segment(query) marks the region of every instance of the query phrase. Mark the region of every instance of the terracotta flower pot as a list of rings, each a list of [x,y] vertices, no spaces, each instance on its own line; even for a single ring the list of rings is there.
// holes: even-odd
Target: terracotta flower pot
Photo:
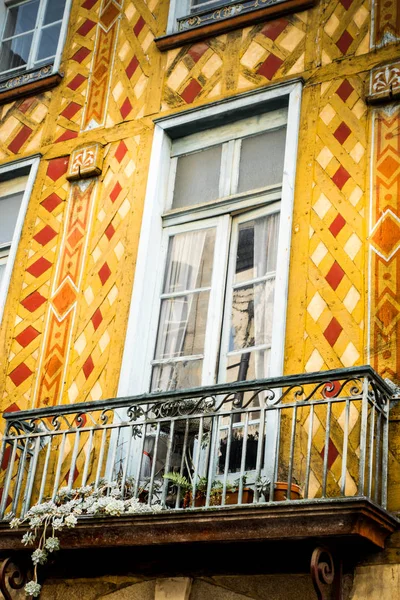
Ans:
[[[288,482],[278,482],[280,481],[274,483],[274,494],[273,501],[284,501],[288,499]],[[291,485],[291,491],[290,500],[302,499],[300,487],[297,484],[293,483]]]
[[[253,501],[254,493],[253,489],[249,488],[243,488],[242,499],[242,504],[251,504]],[[238,504],[238,498],[239,494],[238,491],[232,492],[227,491],[224,505],[233,505]],[[195,507],[204,507],[206,503],[206,495],[202,493],[196,496],[195,503]],[[222,501],[222,495],[215,495],[210,497],[210,506],[220,506]],[[188,506],[192,505],[189,501]]]

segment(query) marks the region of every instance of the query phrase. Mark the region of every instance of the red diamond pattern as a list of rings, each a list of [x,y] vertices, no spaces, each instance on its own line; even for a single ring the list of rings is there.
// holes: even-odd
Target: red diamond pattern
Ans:
[[[47,225],[35,235],[34,238],[37,242],[43,246],[45,245],[54,238],[57,234],[54,230],[50,225]]]
[[[131,78],[135,72],[139,64],[139,62],[136,56],[134,56],[130,62],[125,70],[126,73],[129,79],[131,79]]]
[[[352,43],[354,39],[351,35],[347,30],[345,30],[336,43],[336,45],[343,54],[345,54],[349,48]]]
[[[141,15],[133,29],[135,36],[139,36],[139,35],[143,28],[145,24],[145,22],[142,16]]]
[[[128,150],[126,144],[122,140],[119,144],[117,149],[115,153],[115,157],[120,164],[125,155]]]
[[[78,111],[82,108],[81,105],[80,105],[75,102],[70,102],[67,106],[61,113],[61,115],[70,120],[71,119],[75,116]]]
[[[111,222],[107,228],[106,227],[105,234],[109,241],[112,238],[115,232],[115,230]]]
[[[77,31],[78,34],[80,35],[85,36],[92,30],[95,25],[95,23],[89,19],[86,19],[82,25],[81,25]]]
[[[339,213],[334,220],[330,226],[329,229],[333,236],[336,237],[342,229],[346,223],[346,222],[342,215]]]
[[[91,319],[94,329],[97,330],[101,323],[103,319],[102,314],[99,308],[95,311],[95,312]]]
[[[132,110],[132,106],[130,101],[129,98],[126,98],[121,107],[120,110],[121,115],[124,120],[129,114]]]
[[[99,270],[98,274],[102,284],[103,286],[111,275],[111,271],[107,263],[104,263],[100,270]]]
[[[16,387],[17,387],[23,383],[32,373],[32,372],[29,368],[25,363],[20,363],[9,375],[9,376],[13,382]]]
[[[34,327],[30,326],[29,326],[25,329],[15,338],[18,343],[24,348],[30,344],[39,334],[39,333]]]
[[[327,466],[330,470],[332,466],[337,457],[338,457],[339,453],[336,447],[331,438],[329,439],[328,448],[328,455]],[[322,459],[324,460],[325,452],[325,445],[321,450],[320,454]]]
[[[335,138],[339,141],[340,144],[343,144],[347,139],[351,133],[351,129],[348,127],[346,123],[342,122],[335,131],[334,134]]]
[[[85,362],[83,366],[83,371],[86,379],[88,379],[94,368],[94,366],[93,361],[91,356],[89,356],[87,360]]]
[[[62,201],[62,200],[56,193],[52,193],[46,198],[41,202],[41,204],[48,212],[52,212]]]
[[[196,64],[209,48],[208,44],[204,42],[200,42],[192,46],[188,51],[188,55],[192,58]]]
[[[71,81],[67,86],[68,87],[72,90],[74,91],[78,89],[86,79],[83,75],[79,74],[77,74]]]
[[[324,336],[330,345],[333,347],[340,335],[343,329],[342,327],[335,317],[333,317],[324,332]]]
[[[68,168],[69,156],[54,159],[50,161],[47,170],[47,176],[51,178],[54,181],[56,181],[66,173]]]
[[[52,265],[53,264],[43,257],[41,257],[36,261],[31,265],[31,266],[27,268],[27,271],[36,278],[40,276],[49,269]]]
[[[121,185],[117,182],[114,187],[110,194],[110,199],[111,197],[112,202],[115,202],[122,189]]]
[[[23,125],[16,136],[13,140],[8,147],[9,150],[14,153],[18,153],[22,146],[27,141],[33,130],[29,127],[27,125]]]
[[[343,102],[346,102],[349,97],[354,90],[353,86],[350,84],[348,80],[344,80],[339,87],[336,92],[338,96],[342,99]]]
[[[269,80],[271,80],[283,63],[283,60],[271,53],[258,69],[256,72]]]
[[[350,175],[347,171],[343,166],[340,166],[332,178],[332,180],[341,191],[342,189],[350,177]]]
[[[272,21],[263,27],[261,31],[262,34],[273,41],[275,41],[277,38],[283,31],[289,23],[286,19],[283,18]]]
[[[201,92],[202,88],[201,84],[195,79],[192,78],[181,94],[180,94],[183,100],[188,104],[194,101],[194,100],[198,95]]]
[[[338,263],[335,261],[325,278],[326,280],[332,288],[334,290],[336,290],[343,278],[345,273]]]
[[[90,50],[85,47],[81,47],[71,58],[75,61],[79,63],[82,63],[85,58],[90,54]]]
[[[25,309],[32,313],[33,312],[39,308],[46,300],[37,290],[25,298],[26,299],[22,300],[21,303]]]

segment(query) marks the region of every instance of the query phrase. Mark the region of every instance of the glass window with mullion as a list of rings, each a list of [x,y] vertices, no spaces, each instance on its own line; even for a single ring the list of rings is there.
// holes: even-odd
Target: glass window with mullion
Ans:
[[[23,175],[12,179],[0,181],[0,213],[1,217],[0,222],[0,288],[5,271],[6,266],[10,251],[16,224],[20,210],[23,197],[27,182],[28,175]]]
[[[0,77],[11,76],[23,71],[48,64],[55,60],[58,50],[62,23],[65,11],[66,0],[27,0],[22,3],[7,5],[5,10],[6,18],[0,46]]]

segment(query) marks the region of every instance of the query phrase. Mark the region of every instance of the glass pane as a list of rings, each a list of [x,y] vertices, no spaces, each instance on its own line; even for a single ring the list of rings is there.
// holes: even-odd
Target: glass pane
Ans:
[[[4,274],[6,266],[6,262],[4,260],[0,259],[0,289],[1,287],[2,281]]]
[[[226,383],[232,383],[238,381],[249,380],[253,380],[265,378],[269,376],[270,353],[270,349],[263,349],[244,353],[240,355],[233,355],[228,357],[228,361],[226,377]],[[258,406],[260,402],[259,393],[257,397],[253,399],[253,405]],[[250,393],[246,393],[244,396],[244,400],[250,400]]]
[[[165,276],[163,289],[164,293],[182,292],[202,287],[209,287],[211,283],[215,241],[215,228],[211,228],[186,233],[178,234],[170,238]]]
[[[154,366],[152,372],[151,392],[161,391],[166,391],[178,389],[185,389],[200,386],[202,379],[202,368],[203,362],[200,358],[199,360],[177,362],[173,364]]]
[[[38,9],[39,7],[39,0],[32,0],[32,1],[9,8],[7,14],[7,19],[4,36],[6,38],[26,32],[31,30],[35,27]]]
[[[265,132],[261,134],[242,139],[239,172],[239,177],[238,192],[242,192],[267,186],[279,183],[282,181],[286,135],[286,128],[281,128],[280,130]]]
[[[222,146],[218,145],[213,147],[180,157],[178,158],[173,203],[171,208],[180,208],[194,205],[212,200],[216,200],[219,196],[219,182],[221,159]]]
[[[11,243],[23,195],[23,191],[18,193],[0,197],[0,244]]]
[[[234,0],[191,0],[191,12],[195,12],[201,10],[211,10],[221,6],[225,6],[231,4]]]
[[[62,19],[64,11],[65,5],[65,0],[48,0],[44,18],[44,23],[45,25]]]
[[[248,285],[233,290],[233,297],[231,319],[231,334],[229,351],[233,351],[271,343],[273,309],[275,282],[274,278],[262,283]]]
[[[220,433],[218,460],[218,474],[222,476],[225,472],[225,466],[227,465],[227,473],[239,472],[241,466],[244,437],[244,427],[237,426],[230,430],[223,429]],[[244,472],[256,469],[257,459],[257,453],[259,441],[259,424],[248,426],[247,438],[245,447],[246,451]],[[229,438],[230,436],[230,445],[229,456],[227,456]]]
[[[278,238],[279,232],[279,213],[273,214],[246,222],[239,225],[236,266],[234,279],[234,283],[239,283],[263,276],[276,270]]]
[[[2,43],[1,47],[0,62],[0,73],[18,67],[23,67],[27,64],[31,47],[33,34],[27,34]]]
[[[201,292],[162,301],[159,327],[155,358],[160,359],[194,355],[203,353],[209,300],[209,292]]]
[[[36,58],[35,63],[42,61],[46,59],[54,57],[56,53],[59,37],[61,27],[61,23],[44,28],[41,32],[39,40],[39,44]]]

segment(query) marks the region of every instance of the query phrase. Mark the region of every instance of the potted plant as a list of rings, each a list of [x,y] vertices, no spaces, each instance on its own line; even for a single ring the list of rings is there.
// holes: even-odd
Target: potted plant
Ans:
[[[186,477],[175,472],[164,474],[164,478],[172,482],[173,486],[180,489],[183,500],[182,504],[184,509],[192,505],[192,498],[193,482],[190,482]],[[208,488],[208,479],[205,477],[200,477],[196,486],[196,494],[194,504],[195,507],[202,507],[206,505],[207,492]],[[223,482],[220,480],[214,480],[211,485],[210,494],[210,506],[219,506],[222,504],[223,490]],[[227,481],[226,488],[226,493],[224,505],[233,505],[238,504],[239,486],[239,479],[233,484]],[[253,488],[245,487],[245,476],[243,476],[243,483],[242,504],[252,503],[254,494]]]
[[[288,498],[288,489],[289,471],[287,466],[280,464],[278,470],[278,478],[274,485],[274,492],[272,500],[277,501],[294,500],[302,498],[301,491],[300,487],[297,480],[292,473],[292,477],[290,491],[290,498]]]

